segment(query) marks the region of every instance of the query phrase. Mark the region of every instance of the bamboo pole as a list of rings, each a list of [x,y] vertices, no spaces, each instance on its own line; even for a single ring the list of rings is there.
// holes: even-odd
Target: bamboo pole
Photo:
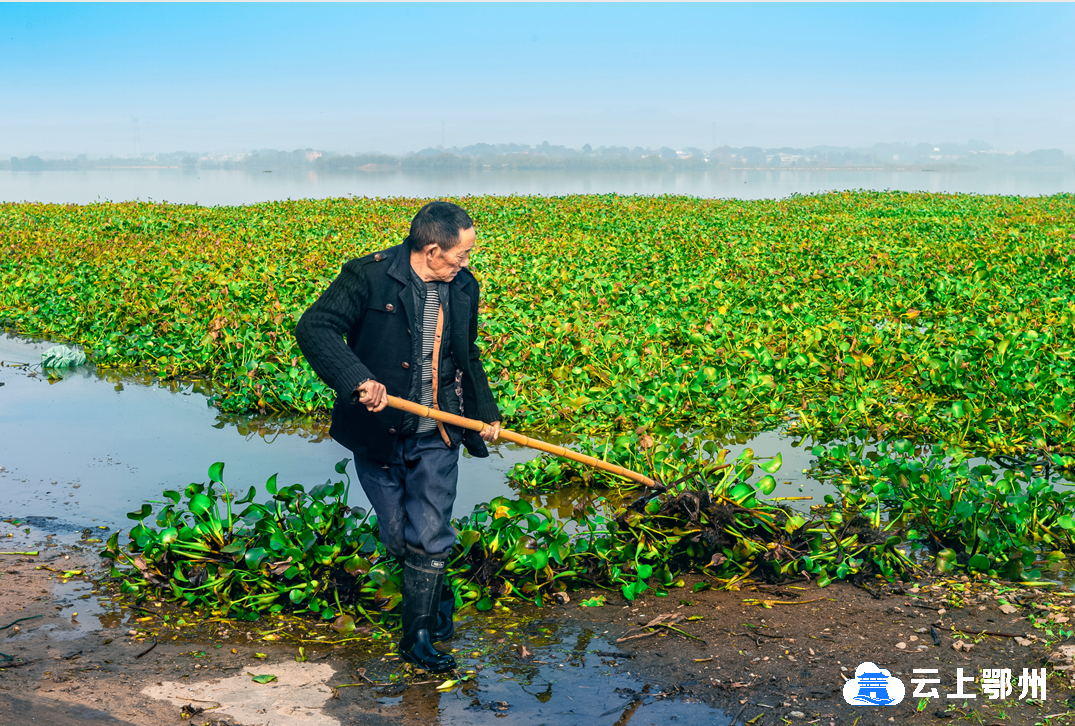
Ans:
[[[641,474],[611,463],[555,445],[545,442],[505,429],[501,429],[499,438],[524,446],[549,453],[597,468],[642,484],[648,487],[657,487],[656,481]],[[389,407],[454,425],[478,432],[483,431],[489,424],[437,410],[395,396],[387,395]]]

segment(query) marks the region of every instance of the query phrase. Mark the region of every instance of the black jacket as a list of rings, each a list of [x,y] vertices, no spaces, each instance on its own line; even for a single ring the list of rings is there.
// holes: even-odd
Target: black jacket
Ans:
[[[294,332],[300,349],[318,376],[337,393],[332,415],[331,436],[356,454],[386,464],[403,424],[403,412],[388,408],[374,415],[353,395],[356,387],[369,378],[384,384],[389,394],[406,398],[411,389],[411,373],[418,369],[410,330],[415,307],[409,277],[410,254],[404,245],[400,245],[345,263],[338,277],[301,318]],[[450,338],[440,366],[461,371],[462,401],[453,385],[439,387],[438,402],[442,410],[489,422],[501,419],[480,359],[480,351],[477,345],[479,284],[465,267],[449,285]],[[488,450],[478,433],[446,424],[453,447],[462,442],[474,457],[488,457]]]

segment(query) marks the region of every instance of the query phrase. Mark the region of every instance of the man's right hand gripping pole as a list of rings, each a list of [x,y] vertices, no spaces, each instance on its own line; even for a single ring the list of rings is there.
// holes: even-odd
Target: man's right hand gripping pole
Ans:
[[[355,390],[361,403],[365,404],[368,410],[372,412],[378,412],[384,410],[388,404],[388,397],[386,389],[384,385],[374,380],[370,379],[359,385]]]

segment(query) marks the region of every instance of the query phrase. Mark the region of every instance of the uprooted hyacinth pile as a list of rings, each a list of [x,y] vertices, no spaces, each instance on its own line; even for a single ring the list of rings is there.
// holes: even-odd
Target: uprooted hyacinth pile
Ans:
[[[807,517],[760,499],[774,491],[782,457],[755,464],[751,449],[725,463],[722,451],[701,469],[656,490],[646,490],[616,509],[600,498],[565,521],[525,500],[499,497],[455,523],[461,533],[448,567],[459,603],[485,610],[504,597],[542,604],[554,593],[589,585],[618,591],[630,601],[647,592],[664,597],[691,571],[704,575],[695,587],[733,587],[747,577],[772,581],[804,575],[823,586],[835,579],[907,578],[916,567],[911,546],[933,554],[937,569],[945,573],[957,567],[1018,580],[1042,577],[1040,564],[1055,573],[1075,546],[1075,524],[1070,515],[1073,493],[1056,491],[1030,468],[999,474],[986,465],[970,467],[961,451],[941,452],[939,446],[923,463],[907,440],[899,440],[869,460],[844,447],[819,452],[823,469],[853,474],[842,482],[839,500],[830,496]],[[400,599],[400,570],[376,539],[376,517],[345,504],[350,480],[323,483],[307,492],[300,484],[280,488],[273,477],[265,486],[272,500],[258,505],[254,486],[238,499],[222,483],[223,463],[210,468],[208,485],[192,484],[184,492],[166,491],[169,502],[154,515],[149,504],[127,516],[138,521],[123,548],[114,534],[105,549],[124,592],[140,598],[161,593],[178,603],[208,608],[220,616],[255,618],[262,612],[313,612],[347,630],[359,616],[379,624]],[[621,450],[617,458],[631,464],[634,457]],[[346,475],[346,459],[335,468]]]
[[[497,598],[510,597],[541,603],[554,592],[586,584],[618,590],[630,600],[651,589],[660,594],[681,583],[680,574],[696,567],[711,574],[713,583],[733,581],[752,574],[774,579],[800,570],[805,556],[809,571],[826,580],[859,572],[895,576],[907,572],[908,560],[895,548],[901,538],[886,536],[862,517],[832,513],[811,520],[757,500],[776,486],[770,473],[754,485],[745,482],[755,468],[749,453],[726,465],[712,464],[708,471],[675,482],[659,493],[648,492],[618,511],[609,511],[600,500],[565,521],[525,501],[497,498],[455,524],[461,533],[448,568],[462,604],[473,602],[478,609],[489,609]],[[242,499],[234,497],[222,485],[223,464],[211,467],[209,485],[192,484],[184,492],[166,491],[169,502],[154,515],[150,504],[128,515],[138,521],[125,548],[119,546],[118,533],[110,539],[106,555],[115,561],[124,592],[144,594],[149,587],[162,590],[181,603],[209,606],[222,614],[254,617],[257,612],[299,608],[333,618],[349,611],[368,616],[393,608],[400,598],[400,573],[377,541],[375,516],[345,506],[349,481],[327,482],[306,492],[300,484],[279,488],[273,478],[265,485],[272,501],[257,505],[253,486]],[[760,466],[775,472],[781,462],[776,459]],[[346,459],[336,468],[346,474]]]
[[[789,423],[798,432],[833,438],[865,427],[876,435],[945,441],[984,451],[1020,451],[1039,435],[1071,452],[1075,447],[1071,365],[1075,336],[1075,195],[1032,198],[892,192],[846,192],[758,201],[606,196],[538,197],[475,197],[458,200],[473,216],[480,236],[472,267],[483,285],[484,363],[503,411],[514,428],[630,434],[636,430],[756,430]],[[399,243],[423,199],[338,199],[277,202],[241,207],[205,207],[151,203],[71,205],[0,204],[0,322],[21,332],[85,344],[96,365],[149,368],[164,377],[208,376],[224,411],[327,411],[332,396],[303,360],[291,335],[297,319],[351,257]]]

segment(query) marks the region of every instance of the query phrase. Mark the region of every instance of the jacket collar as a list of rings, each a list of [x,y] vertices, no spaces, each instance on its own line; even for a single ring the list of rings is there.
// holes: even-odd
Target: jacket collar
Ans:
[[[392,256],[392,261],[387,271],[388,275],[405,286],[409,286],[410,282],[410,264],[408,251],[405,244],[400,244],[385,251]]]

